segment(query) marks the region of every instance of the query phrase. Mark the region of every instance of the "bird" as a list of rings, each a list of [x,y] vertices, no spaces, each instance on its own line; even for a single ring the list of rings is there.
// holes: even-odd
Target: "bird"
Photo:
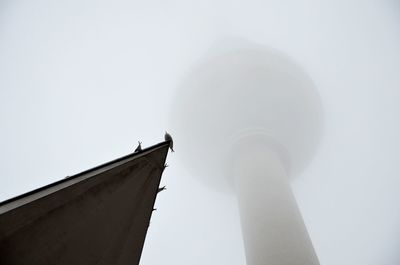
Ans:
[[[136,152],[134,153],[138,152],[142,151],[141,143],[142,142],[138,141],[138,145],[134,152]]]
[[[158,188],[157,193],[162,192],[160,191],[166,190],[166,186],[162,186],[164,187]]]
[[[171,151],[174,152],[173,147],[173,140],[171,136],[168,132],[165,132],[165,137],[164,135],[165,141],[169,141],[170,143],[169,148],[170,146]]]

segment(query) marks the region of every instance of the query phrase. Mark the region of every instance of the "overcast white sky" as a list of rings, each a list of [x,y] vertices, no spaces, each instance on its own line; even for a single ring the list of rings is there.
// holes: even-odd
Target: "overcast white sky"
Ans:
[[[291,183],[319,258],[322,265],[400,265],[400,180],[399,175],[400,125],[400,4],[397,0],[375,1],[239,1],[206,0],[200,1],[96,1],[92,0],[48,1],[13,1],[1,0],[0,7],[0,201],[9,198],[131,152],[139,139],[146,146],[162,141],[165,128],[173,133],[169,115],[175,90],[185,73],[216,43],[227,38],[236,37],[280,50],[293,58],[304,67],[314,81],[320,94],[325,114],[325,133],[317,155],[305,172]],[[186,265],[221,264],[244,265],[245,261],[235,200],[228,196],[209,189],[190,175],[174,153],[168,159],[171,166],[165,171],[163,182],[169,188],[158,199],[142,258],[142,265],[163,264]],[[177,154],[179,150],[179,139],[175,139]]]

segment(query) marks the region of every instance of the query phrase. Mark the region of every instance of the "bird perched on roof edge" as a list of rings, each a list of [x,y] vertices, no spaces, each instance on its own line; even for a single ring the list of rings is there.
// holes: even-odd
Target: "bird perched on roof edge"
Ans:
[[[142,151],[141,143],[143,142],[138,141],[138,145],[134,152],[136,152],[134,153]]]
[[[164,135],[165,141],[169,141],[170,143],[169,148],[170,146],[171,151],[174,152],[173,147],[173,140],[171,136],[168,132],[165,132],[165,137]]]

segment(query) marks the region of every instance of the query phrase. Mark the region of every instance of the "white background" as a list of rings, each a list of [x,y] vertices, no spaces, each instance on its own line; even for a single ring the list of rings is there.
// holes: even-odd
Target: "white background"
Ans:
[[[395,0],[375,1],[230,1],[214,0],[192,1],[14,1],[0,0],[0,201],[87,169],[131,152],[139,139],[146,146],[162,141],[165,129],[175,132],[169,123],[171,104],[178,84],[185,72],[215,44],[227,38],[236,37],[281,50],[301,64],[315,82],[321,97],[325,118],[325,133],[316,157],[304,173],[292,182],[295,194],[322,265],[400,265],[400,182],[399,175],[400,125],[400,2]],[[140,264],[202,265],[245,264],[236,200],[209,189],[187,173],[175,154],[169,154],[169,166],[162,179],[168,190],[159,195]],[[175,139],[177,154],[179,150],[179,139]]]

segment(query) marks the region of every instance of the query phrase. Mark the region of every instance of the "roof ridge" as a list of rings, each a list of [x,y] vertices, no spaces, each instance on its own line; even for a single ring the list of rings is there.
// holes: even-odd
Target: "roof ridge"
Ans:
[[[27,192],[5,200],[0,202],[0,207],[17,200],[28,196],[47,189],[55,186],[75,179],[86,174],[88,174],[97,170],[100,170],[115,163],[121,162],[128,159],[130,160],[125,162],[131,161],[131,159],[142,156],[142,155],[146,154],[150,151],[152,151],[165,146],[169,146],[169,141],[164,141],[149,147],[147,147],[138,152],[131,153],[127,155],[118,158],[83,171],[74,175],[66,177],[65,178],[46,185]]]

